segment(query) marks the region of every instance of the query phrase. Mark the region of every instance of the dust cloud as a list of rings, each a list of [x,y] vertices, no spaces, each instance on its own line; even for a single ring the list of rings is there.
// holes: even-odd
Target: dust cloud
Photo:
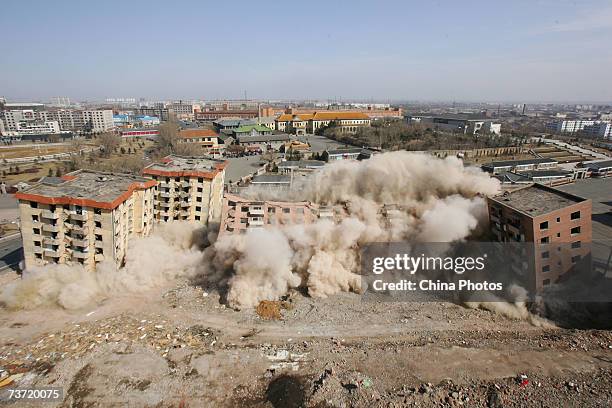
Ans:
[[[285,193],[250,190],[247,195],[261,199],[307,200],[317,204],[332,207],[338,216],[335,221],[321,220],[313,224],[291,225],[252,230],[240,235],[196,232],[193,224],[175,222],[157,225],[151,237],[132,239],[124,267],[117,270],[114,264],[102,261],[95,274],[77,266],[51,265],[26,271],[23,279],[4,288],[0,294],[0,303],[9,308],[31,308],[52,304],[68,309],[76,309],[116,294],[144,291],[179,278],[190,278],[202,284],[218,287],[228,305],[236,308],[253,307],[263,300],[274,300],[297,288],[307,291],[311,297],[327,297],[342,291],[361,292],[360,261],[360,246],[373,242],[451,242],[468,238],[486,224],[486,204],[484,196],[499,192],[499,182],[478,169],[464,167],[462,161],[453,157],[438,159],[425,154],[394,152],[377,155],[366,161],[342,161],[330,164],[301,181],[299,186]]]
[[[214,277],[227,286],[227,301],[231,307],[239,308],[255,306],[259,301],[276,299],[292,288],[304,288],[312,297],[326,297],[342,291],[361,292],[359,248],[364,244],[374,242],[451,242],[467,238],[478,231],[485,222],[487,213],[484,196],[499,192],[499,182],[478,169],[466,168],[458,158],[437,159],[425,154],[394,152],[377,155],[366,161],[342,161],[330,164],[299,183],[298,187],[286,193],[253,189],[246,193],[253,198],[289,201],[304,200],[334,208],[342,221],[336,222],[321,220],[312,224],[287,226],[248,231],[241,235],[222,235],[205,252],[205,263],[202,270],[203,276]]]
[[[10,309],[33,309],[43,306],[55,305],[68,309],[79,309],[98,302],[114,295],[142,292],[173,281],[180,277],[192,276],[202,262],[202,254],[194,243],[202,234],[194,225],[186,223],[159,224],[151,236],[130,241],[125,266],[118,269],[112,261],[104,261],[98,264],[96,272],[87,271],[82,265],[52,264],[41,267],[35,267],[24,271],[23,278],[8,285],[0,290],[0,304]]]

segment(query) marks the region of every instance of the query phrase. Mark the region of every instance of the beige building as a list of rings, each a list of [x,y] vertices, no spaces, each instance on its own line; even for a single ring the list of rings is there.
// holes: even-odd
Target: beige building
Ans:
[[[164,158],[161,163],[152,164],[143,170],[143,175],[151,177],[158,183],[154,201],[154,209],[155,219],[159,221],[184,220],[201,222],[206,225],[210,222],[220,221],[226,161],[205,158],[171,155]]]
[[[153,222],[153,202],[155,181],[137,176],[80,170],[58,178],[45,178],[40,182],[27,190],[14,194],[19,203],[24,254],[26,267],[52,263],[81,264],[93,271],[97,262],[104,260],[112,260],[118,265],[122,264],[127,252],[129,239],[134,236],[145,236],[150,233]]]
[[[371,120],[367,114],[360,112],[339,112],[327,111],[325,112],[315,112],[310,114],[304,113],[297,114],[287,113],[280,115],[276,120],[276,129],[285,132],[300,135],[308,133],[313,134],[320,128],[333,124],[339,127],[342,133],[354,133],[361,127],[370,126]]]
[[[272,227],[277,227],[282,225],[309,224],[313,223],[320,219],[338,220],[338,216],[331,207],[324,207],[314,203],[306,202],[256,201],[230,194],[226,194],[224,199],[220,230],[219,234],[237,233],[244,232],[248,229]]]

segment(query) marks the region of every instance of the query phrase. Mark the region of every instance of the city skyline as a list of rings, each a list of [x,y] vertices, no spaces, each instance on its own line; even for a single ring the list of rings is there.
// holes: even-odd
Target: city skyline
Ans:
[[[400,2],[365,3],[309,3],[309,7],[294,9],[266,3],[218,4],[187,1],[173,8],[149,2],[123,4],[111,1],[95,8],[68,1],[57,4],[39,2],[26,9],[18,2],[6,1],[0,21],[6,31],[0,48],[5,58],[0,94],[11,101],[48,100],[56,96],[69,96],[73,101],[126,97],[153,99],[243,99],[246,90],[248,99],[280,99],[407,101],[609,103],[612,99],[612,81],[607,73],[612,62],[612,54],[607,43],[612,33],[612,3],[608,1],[544,1],[501,4],[493,8],[487,2],[475,1],[459,5],[449,2],[411,4]]]

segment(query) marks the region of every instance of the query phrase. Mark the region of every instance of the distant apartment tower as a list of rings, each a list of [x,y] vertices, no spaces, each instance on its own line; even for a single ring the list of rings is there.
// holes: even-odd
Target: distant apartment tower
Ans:
[[[535,243],[533,259],[519,259],[527,262],[534,272],[535,287],[540,289],[554,282],[590,253],[590,245],[592,238],[592,225],[591,221],[592,205],[590,200],[538,184],[534,184],[494,197],[488,197],[488,207],[491,230],[497,241],[514,243],[519,242]]]
[[[7,131],[17,131],[21,123],[33,123],[39,121],[46,121],[43,115],[38,111],[31,109],[13,109],[11,110],[7,110],[0,112],[0,120],[2,121],[4,130]]]
[[[190,103],[186,103],[179,101],[180,102],[167,104],[166,108],[169,112],[173,112],[177,118],[182,119],[189,119],[194,120],[194,105]]]
[[[170,155],[163,159],[161,163],[155,163],[150,165],[143,170],[143,175],[151,177],[158,183],[154,201],[154,212],[156,221],[186,220],[200,222],[207,225],[211,222],[220,221],[226,161],[197,157],[189,157]]]
[[[93,110],[89,111],[82,111],[84,127],[94,133],[101,132],[105,132],[110,130],[114,128],[113,114],[112,110]]]
[[[114,127],[113,114],[112,110],[84,110],[62,109],[56,109],[47,111],[41,112],[41,116],[47,121],[58,121],[61,130],[72,131],[88,131],[96,133],[111,131]]]
[[[597,138],[612,139],[612,122],[606,121],[599,121],[594,124],[584,128],[584,132],[588,135]]]
[[[153,222],[153,205],[155,181],[137,176],[80,170],[67,174],[61,178],[47,177],[29,189],[15,194],[19,202],[21,230],[26,267],[39,266],[47,264],[81,264],[91,271],[97,263],[104,260],[113,261],[118,265],[122,263],[127,253],[129,240],[135,236],[145,236],[150,233]]]

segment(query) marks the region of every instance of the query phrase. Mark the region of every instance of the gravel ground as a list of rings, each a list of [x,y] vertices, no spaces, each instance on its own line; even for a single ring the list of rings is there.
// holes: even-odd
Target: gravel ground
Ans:
[[[281,320],[263,320],[252,310],[233,311],[220,304],[218,295],[184,284],[147,293],[111,299],[89,310],[69,311],[54,309],[15,312],[3,311],[0,317],[0,368],[16,379],[11,387],[63,387],[64,400],[46,406],[75,407],[198,407],[202,406],[319,407],[487,406],[492,407],[556,406],[609,406],[612,402],[612,333],[602,330],[576,330],[534,326],[525,321],[514,320],[483,310],[473,310],[446,303],[365,303],[355,294],[344,294],[326,299],[313,299],[296,292],[286,300]],[[13,406],[41,406],[19,402]]]

